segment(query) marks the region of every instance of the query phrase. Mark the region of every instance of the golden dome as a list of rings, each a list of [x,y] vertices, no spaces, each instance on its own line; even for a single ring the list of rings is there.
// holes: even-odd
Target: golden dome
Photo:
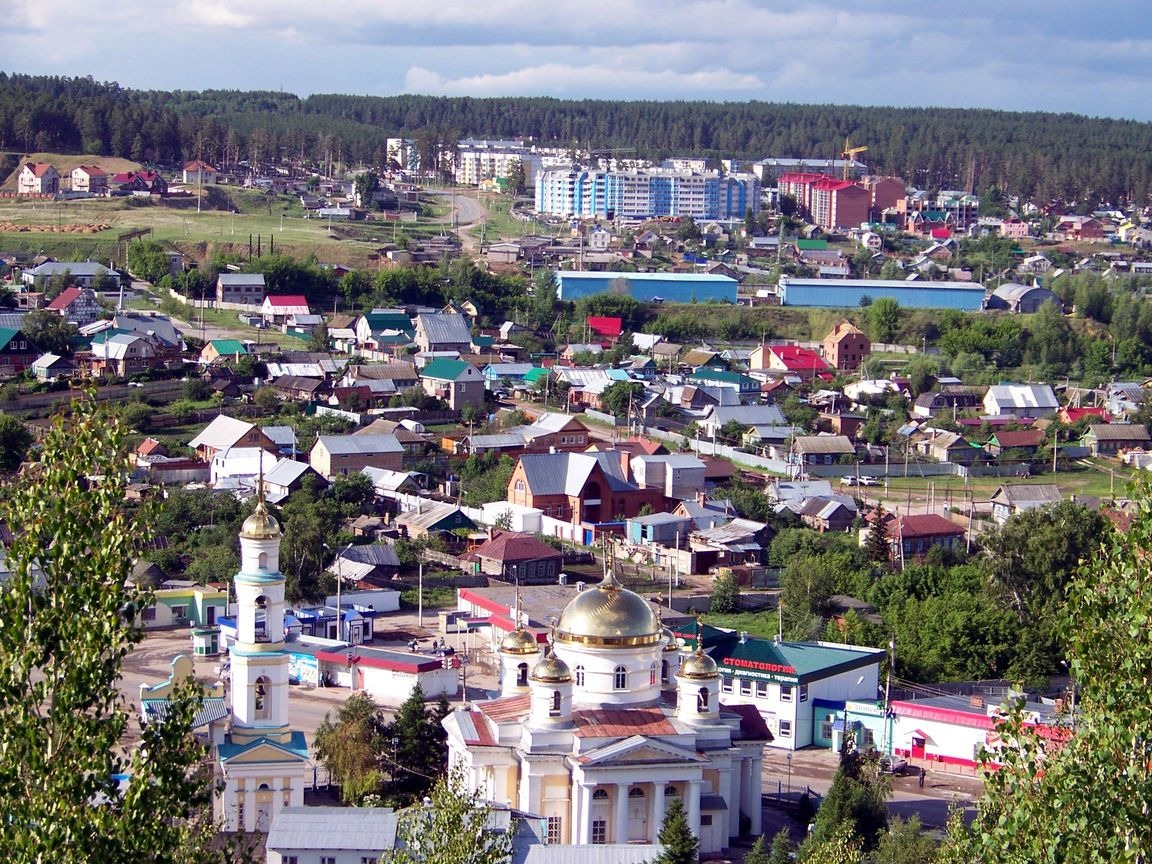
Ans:
[[[503,638],[499,649],[502,653],[516,655],[528,655],[538,653],[540,649],[534,636],[521,627],[517,627]]]
[[[258,540],[273,539],[281,536],[280,526],[276,520],[267,510],[263,500],[260,500],[252,514],[244,521],[240,534],[241,538]]]
[[[556,640],[564,643],[606,647],[628,647],[658,644],[662,637],[662,626],[650,603],[639,595],[622,587],[609,572],[600,584],[580,592],[565,608],[561,614],[556,629]]]
[[[542,683],[565,683],[573,681],[571,672],[567,664],[550,650],[547,655],[531,669],[530,679]]]
[[[677,675],[683,678],[697,680],[715,679],[720,676],[716,662],[699,648],[683,662]]]
[[[678,652],[681,647],[679,641],[672,630],[668,627],[662,628],[662,636],[666,641],[663,650],[667,652]]]

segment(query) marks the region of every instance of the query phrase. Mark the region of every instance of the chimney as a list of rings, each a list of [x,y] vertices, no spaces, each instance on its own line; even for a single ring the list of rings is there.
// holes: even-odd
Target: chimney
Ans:
[[[582,581],[578,581],[576,584],[576,589],[577,593],[583,592],[586,586],[586,583]]]
[[[699,490],[696,494],[696,500],[699,505],[704,506],[706,502],[706,494],[703,490]]]

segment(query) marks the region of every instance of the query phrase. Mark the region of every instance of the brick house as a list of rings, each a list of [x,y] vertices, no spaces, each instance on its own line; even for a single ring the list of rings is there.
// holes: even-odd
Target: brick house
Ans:
[[[907,561],[921,559],[933,549],[938,547],[947,550],[959,550],[964,543],[965,529],[944,517],[936,514],[902,516],[889,519],[887,531],[892,551],[893,559]]]
[[[511,503],[542,510],[545,515],[577,524],[583,523],[594,524],[636,516],[646,504],[659,513],[667,510],[662,489],[641,489],[627,479],[618,453],[600,453],[564,453],[534,454],[521,456],[509,482],[507,500]]]
[[[479,370],[467,362],[440,358],[425,366],[420,372],[421,383],[425,392],[448,403],[452,410],[460,410],[467,405],[482,409],[485,399],[485,378]]]
[[[823,340],[824,358],[829,365],[839,370],[854,371],[858,369],[862,361],[871,353],[871,342],[863,332],[849,322],[844,321],[836,324],[834,328]]]

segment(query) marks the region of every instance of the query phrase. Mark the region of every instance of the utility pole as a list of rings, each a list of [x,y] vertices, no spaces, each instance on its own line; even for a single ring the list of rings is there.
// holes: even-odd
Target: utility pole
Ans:
[[[887,754],[890,758],[892,754],[892,719],[890,715],[890,691],[892,678],[896,663],[896,642],[894,633],[889,642],[889,660],[885,687],[884,706],[886,749]]]

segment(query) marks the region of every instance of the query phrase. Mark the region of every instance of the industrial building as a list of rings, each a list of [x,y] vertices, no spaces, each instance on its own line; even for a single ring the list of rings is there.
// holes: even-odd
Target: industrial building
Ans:
[[[586,296],[608,293],[625,293],[640,302],[664,302],[683,303],[715,301],[733,303],[737,300],[738,284],[736,280],[722,275],[702,274],[586,272],[557,271],[558,299],[565,301],[574,301]]]
[[[905,308],[935,308],[980,311],[983,305],[986,290],[982,284],[938,281],[863,279],[823,279],[780,277],[778,291],[781,305],[807,307],[840,308],[858,308],[881,298],[892,298]]]

